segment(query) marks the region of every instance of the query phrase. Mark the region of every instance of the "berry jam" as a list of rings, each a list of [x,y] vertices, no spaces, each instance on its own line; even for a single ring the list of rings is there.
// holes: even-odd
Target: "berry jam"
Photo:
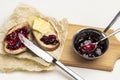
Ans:
[[[85,52],[89,52],[88,53],[93,51],[96,47],[97,44],[95,43],[91,43],[89,44],[88,44],[81,46],[81,50]]]
[[[7,43],[7,44],[6,48],[12,50],[16,50],[20,48],[24,48],[25,47],[24,44],[23,45],[18,36],[18,32],[19,33],[23,34],[27,39],[28,37],[28,36],[30,32],[30,31],[27,26],[23,26],[23,27],[16,30],[12,32],[6,36],[5,40]]]
[[[46,44],[47,45],[51,45],[49,44],[54,45],[55,45],[60,41],[56,40],[56,36],[54,35],[47,35],[49,36],[44,35],[40,40]]]
[[[98,41],[104,37],[101,31],[94,29],[88,28],[83,30],[82,30],[78,33],[77,34],[74,38],[74,39],[73,43],[76,50],[79,54],[86,58],[90,58],[97,57],[101,55],[107,50],[109,42],[107,38],[106,40],[102,41],[98,44],[96,45],[92,43],[94,43]]]

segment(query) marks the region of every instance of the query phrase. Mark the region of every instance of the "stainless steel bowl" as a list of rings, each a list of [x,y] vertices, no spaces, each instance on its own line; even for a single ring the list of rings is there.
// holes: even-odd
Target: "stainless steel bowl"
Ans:
[[[96,59],[102,56],[103,56],[103,53],[104,55],[107,50],[109,46],[109,40],[108,39],[104,40],[105,41],[100,43],[98,48],[93,51],[89,53],[84,53],[84,55],[82,51],[81,50],[80,52],[78,46],[79,48],[81,44],[80,44],[76,42],[80,41],[81,37],[83,37],[83,38],[87,36],[87,35],[90,36],[86,33],[88,33],[92,36],[89,37],[92,37],[94,40],[94,38],[99,41],[101,39],[105,37],[106,36],[102,31],[92,28],[84,28],[86,29],[81,29],[79,30],[74,34],[72,43],[74,51],[80,56],[85,59],[87,59],[91,60]],[[100,53],[100,50],[101,48],[101,54],[97,54]],[[99,35],[99,37],[96,37],[96,35]],[[77,44],[78,47],[76,47]],[[84,38],[83,41],[84,43]],[[97,52],[98,50],[99,52]],[[99,48],[100,46],[100,49]]]

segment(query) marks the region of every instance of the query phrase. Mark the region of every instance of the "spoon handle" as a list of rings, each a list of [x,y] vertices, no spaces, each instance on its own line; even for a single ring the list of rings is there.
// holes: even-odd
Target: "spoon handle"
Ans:
[[[119,11],[114,18],[105,29],[103,32],[106,33],[112,25],[113,25],[120,15],[120,11]]]
[[[119,31],[120,33],[120,28],[119,28],[112,33],[108,35],[99,41],[102,41],[108,38],[108,37],[112,37],[111,36],[118,33]]]

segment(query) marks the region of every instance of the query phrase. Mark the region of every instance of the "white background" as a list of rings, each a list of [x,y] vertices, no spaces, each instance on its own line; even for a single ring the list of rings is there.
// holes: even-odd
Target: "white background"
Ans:
[[[92,26],[100,27],[104,27],[105,28],[113,18],[120,9],[120,0],[0,0],[0,26],[4,25],[3,24],[11,14],[17,5],[21,2],[31,5],[36,8],[37,8],[37,10],[46,15],[54,17],[58,19],[62,19],[64,17],[68,19],[69,23]],[[37,73],[18,72],[10,73],[0,73],[0,80],[70,80],[70,77],[58,68],[55,69],[55,70],[51,72]],[[84,80],[120,80],[120,60],[118,60],[115,65],[114,70],[111,72],[96,70],[82,68],[72,67],[68,67],[70,68],[74,71],[80,75],[86,79]],[[120,23],[119,25],[120,20],[120,18],[111,29],[115,29],[120,28]],[[116,35],[118,36],[119,35],[120,37],[120,34]]]

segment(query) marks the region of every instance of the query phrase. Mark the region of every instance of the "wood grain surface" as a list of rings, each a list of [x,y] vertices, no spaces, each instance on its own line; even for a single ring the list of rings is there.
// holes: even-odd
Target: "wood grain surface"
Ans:
[[[74,51],[72,47],[72,40],[73,36],[76,32],[77,31],[80,29],[85,28],[95,28],[102,31],[104,30],[103,28],[99,28],[90,26],[83,26],[79,25],[69,24],[68,33],[67,40],[66,40],[64,49],[61,57],[60,60],[63,64],[71,66],[86,68],[95,69],[101,70],[112,71],[114,67],[114,65],[116,61],[116,60],[120,58],[120,41],[118,41],[115,37],[115,36],[110,37],[109,40],[109,47],[105,54],[101,57],[99,59],[91,60],[86,60],[82,58],[77,54]],[[113,30],[109,30],[106,34],[106,35],[111,33],[112,31],[113,33]]]

